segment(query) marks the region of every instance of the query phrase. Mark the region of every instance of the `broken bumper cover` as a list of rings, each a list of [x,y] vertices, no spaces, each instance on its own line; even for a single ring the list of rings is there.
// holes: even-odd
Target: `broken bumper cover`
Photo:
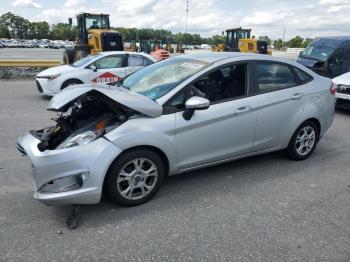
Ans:
[[[30,133],[28,133],[18,139],[17,146],[22,155],[27,155],[32,163],[32,170],[34,181],[34,198],[43,203],[49,205],[87,204],[94,204],[100,201],[104,179],[110,165],[113,161],[121,152],[114,144],[102,137],[88,144],[59,150],[47,150],[43,152],[39,151],[38,146],[40,141]]]

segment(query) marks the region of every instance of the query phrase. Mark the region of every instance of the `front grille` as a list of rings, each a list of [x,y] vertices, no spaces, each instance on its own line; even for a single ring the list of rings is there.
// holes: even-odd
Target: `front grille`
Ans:
[[[22,154],[20,155],[26,156],[27,155],[25,151],[21,145],[17,143],[16,146],[17,150]]]
[[[39,82],[36,80],[37,90],[38,88],[39,93],[43,93],[43,90]]]
[[[340,85],[338,85],[337,88],[337,93],[344,94],[349,94],[350,96],[350,86]]]

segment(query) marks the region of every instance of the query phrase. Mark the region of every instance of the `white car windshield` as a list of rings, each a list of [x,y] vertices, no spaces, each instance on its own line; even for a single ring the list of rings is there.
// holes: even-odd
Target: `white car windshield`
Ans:
[[[173,58],[150,65],[134,73],[128,77],[121,83],[118,84],[129,90],[149,97],[153,99],[158,99],[170,91],[189,77],[200,71],[211,64],[203,61],[202,61],[183,58]]]
[[[102,55],[89,55],[73,63],[72,66],[77,68],[80,67],[81,67],[97,58],[102,57]]]

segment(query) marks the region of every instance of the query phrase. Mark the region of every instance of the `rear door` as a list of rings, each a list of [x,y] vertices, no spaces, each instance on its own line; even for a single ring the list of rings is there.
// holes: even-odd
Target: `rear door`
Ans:
[[[257,95],[257,101],[258,109],[255,142],[255,151],[265,150],[280,147],[290,135],[291,130],[298,128],[295,125],[298,121],[300,111],[298,109],[303,107],[305,92],[305,85],[299,85],[297,75],[289,65],[277,62],[263,61],[257,61],[255,64],[255,91]]]
[[[126,74],[125,61],[125,55],[121,54],[117,54],[119,55],[113,55],[105,56],[99,59],[92,64],[96,66],[96,71],[90,70],[90,74],[89,75],[91,83],[95,84],[108,83],[112,83],[125,78]]]

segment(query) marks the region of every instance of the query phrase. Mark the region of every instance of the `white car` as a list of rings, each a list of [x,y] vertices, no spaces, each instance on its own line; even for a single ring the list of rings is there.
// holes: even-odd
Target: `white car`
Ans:
[[[337,89],[335,94],[336,100],[337,98],[336,106],[339,107],[343,106],[347,104],[350,105],[350,72],[344,74],[339,76],[332,79],[333,83],[334,83],[337,85]]]
[[[91,84],[112,83],[125,78],[128,75],[138,70],[143,67],[158,61],[150,55],[143,53],[117,51],[112,52],[102,52],[96,55],[90,55],[82,59],[77,61],[71,65],[63,65],[47,69],[39,73],[36,77],[36,82],[38,90],[41,93],[48,96],[52,96],[58,93],[63,89],[71,85],[78,84]]]

